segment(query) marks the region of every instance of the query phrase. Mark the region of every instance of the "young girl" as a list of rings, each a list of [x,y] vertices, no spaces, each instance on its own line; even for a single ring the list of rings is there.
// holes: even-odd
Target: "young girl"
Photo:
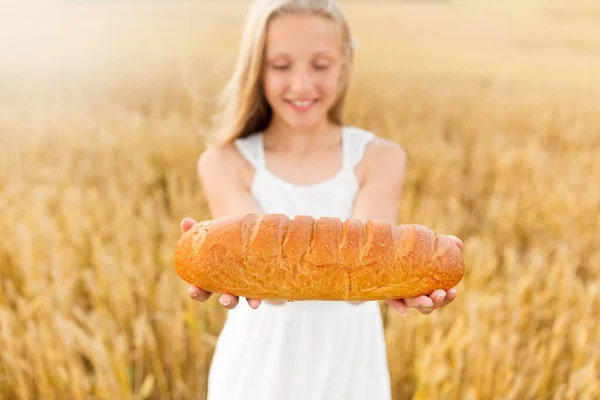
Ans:
[[[337,4],[331,0],[264,0],[253,2],[244,34],[237,68],[226,91],[218,143],[208,148],[198,160],[198,174],[212,217],[246,213],[282,213],[289,216],[302,215],[339,217],[343,221],[351,217],[364,221],[382,218],[396,223],[405,169],[405,152],[399,145],[365,130],[343,124],[342,111],[352,65],[353,51],[348,26]],[[208,400],[242,400],[391,399],[391,390],[382,320],[378,302],[262,301],[253,298],[241,303],[237,297],[225,293],[220,295],[220,303],[230,310],[216,346],[209,374]],[[412,306],[425,315],[450,303],[455,298],[456,290],[435,290],[430,296],[386,301],[403,315]],[[197,301],[206,301],[212,294],[192,285],[188,294]],[[180,225],[184,232],[196,223],[186,217]],[[458,247],[463,242],[452,236]]]

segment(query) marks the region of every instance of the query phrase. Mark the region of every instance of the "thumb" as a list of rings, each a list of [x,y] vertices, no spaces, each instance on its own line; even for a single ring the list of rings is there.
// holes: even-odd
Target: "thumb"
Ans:
[[[465,246],[464,245],[461,239],[460,239],[454,235],[445,235],[448,237],[461,249]]]
[[[186,217],[181,221],[180,226],[182,230],[184,233],[191,228],[197,223],[194,219]]]

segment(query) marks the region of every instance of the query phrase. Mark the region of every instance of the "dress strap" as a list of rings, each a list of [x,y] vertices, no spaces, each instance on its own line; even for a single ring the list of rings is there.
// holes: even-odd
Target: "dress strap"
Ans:
[[[343,158],[344,168],[354,169],[363,158],[367,144],[376,137],[374,134],[368,131],[354,127],[344,127],[343,134],[344,134],[343,141]]]
[[[243,138],[239,138],[234,141],[235,145],[244,158],[257,170],[261,169],[264,165],[264,150],[262,142],[262,133],[259,132]]]

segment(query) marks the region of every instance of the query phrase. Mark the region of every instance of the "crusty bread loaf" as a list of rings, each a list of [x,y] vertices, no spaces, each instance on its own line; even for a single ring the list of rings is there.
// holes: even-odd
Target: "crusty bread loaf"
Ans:
[[[245,215],[229,216],[200,222],[183,234],[176,246],[174,257],[175,270],[182,279],[207,291],[232,294],[249,298],[271,300],[332,300],[359,301],[407,298],[430,294],[437,289],[448,290],[460,282],[464,273],[463,253],[450,238],[417,224],[395,225],[385,220],[370,220],[364,223],[358,219],[351,218],[343,222],[335,217],[323,217],[316,219],[310,216],[299,215],[291,219],[283,214],[269,214],[259,215],[250,213]]]

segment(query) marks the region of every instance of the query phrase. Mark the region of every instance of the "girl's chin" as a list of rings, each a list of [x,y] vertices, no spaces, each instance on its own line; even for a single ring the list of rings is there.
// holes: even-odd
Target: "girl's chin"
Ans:
[[[282,116],[286,123],[291,126],[296,127],[309,127],[317,125],[322,121],[327,121],[327,115],[317,111],[316,109],[311,112],[305,113],[298,114],[300,113],[291,112],[286,112]]]
[[[317,118],[308,118],[304,117],[306,118],[286,118],[286,121],[289,126],[296,129],[304,129],[316,127],[320,123],[321,119]],[[325,121],[325,119],[322,120]]]

